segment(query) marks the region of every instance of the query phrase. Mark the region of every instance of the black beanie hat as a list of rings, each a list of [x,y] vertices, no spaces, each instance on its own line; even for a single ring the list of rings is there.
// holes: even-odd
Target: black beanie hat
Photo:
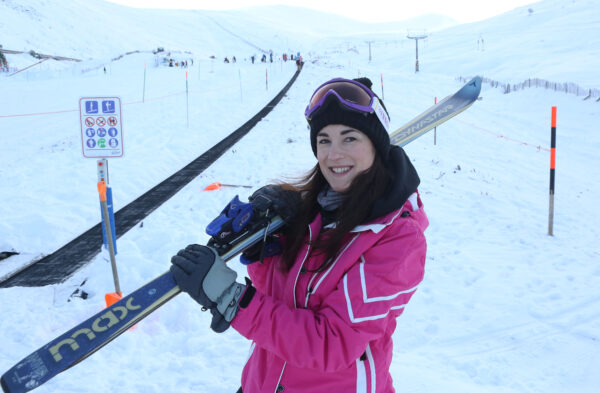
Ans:
[[[368,136],[377,152],[385,162],[387,159],[391,145],[388,133],[375,113],[365,114],[345,109],[334,99],[325,104],[328,106],[313,116],[309,122],[310,128],[310,136],[311,146],[314,154],[317,155],[316,140],[316,136],[319,131],[326,126],[332,124],[342,124],[356,129]],[[361,77],[353,80],[364,85],[370,90],[373,83],[367,77]],[[379,97],[373,93],[379,100],[387,114],[387,109]]]

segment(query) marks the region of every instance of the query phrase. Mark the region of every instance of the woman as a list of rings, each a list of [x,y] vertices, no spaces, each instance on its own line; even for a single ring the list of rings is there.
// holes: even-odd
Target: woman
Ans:
[[[193,244],[173,257],[171,270],[179,286],[213,314],[211,326],[215,331],[223,331],[231,326],[252,342],[251,355],[241,375],[243,393],[282,392],[328,393],[341,392],[395,392],[389,370],[392,357],[392,336],[399,316],[423,278],[426,250],[424,231],[429,224],[416,189],[420,178],[401,147],[391,146],[387,129],[390,120],[382,103],[370,89],[371,83],[368,79],[350,80],[337,78],[321,85],[314,93],[305,112],[310,128],[311,146],[319,162],[301,183],[262,187],[249,198],[254,206],[270,207],[278,212],[286,223],[283,232],[257,253],[246,252],[241,261],[252,262],[267,250],[263,263],[250,263],[247,268],[251,279],[242,284],[235,282],[236,274],[224,264],[213,249]],[[221,218],[226,217],[233,207],[229,204]]]

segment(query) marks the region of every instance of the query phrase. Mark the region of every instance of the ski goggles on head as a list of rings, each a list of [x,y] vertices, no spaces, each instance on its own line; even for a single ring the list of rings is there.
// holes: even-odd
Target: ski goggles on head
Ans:
[[[335,78],[319,86],[313,94],[305,111],[305,117],[310,122],[315,114],[316,114],[325,107],[328,100],[335,98],[343,108],[366,115],[375,113],[386,131],[389,130],[389,117],[386,112],[381,103],[371,90],[359,82],[342,78]]]

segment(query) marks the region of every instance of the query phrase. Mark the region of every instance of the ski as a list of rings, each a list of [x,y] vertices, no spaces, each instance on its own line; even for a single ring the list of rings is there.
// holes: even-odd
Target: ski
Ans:
[[[106,345],[181,292],[170,272],[168,271],[161,275],[120,300],[111,306],[98,313],[54,339],[19,362],[0,377],[0,383],[5,393],[19,393],[31,391],[57,375],[85,359]],[[269,219],[261,229],[252,233],[248,233],[230,247],[224,248],[216,248],[224,260],[229,260],[282,227],[284,223],[282,219],[277,216]]]
[[[57,375],[85,359],[106,345],[181,292],[170,272],[166,272],[117,302],[66,332],[32,353],[1,376],[0,383],[5,393],[21,393],[31,391]],[[475,77],[454,94],[445,98],[438,104],[428,109],[402,127],[390,134],[391,143],[400,146],[406,145],[435,127],[465,110],[474,103],[479,95],[481,87],[481,77]],[[235,240],[235,244],[220,244],[213,239],[207,244],[216,250],[224,260],[229,260],[283,226],[283,220],[277,216],[271,218],[259,229],[255,226],[243,233]]]
[[[435,127],[455,116],[470,107],[478,98],[481,88],[481,78],[477,75],[455,93],[446,97],[437,104],[431,107],[400,128],[390,134],[390,139],[391,143],[402,147],[416,139]]]

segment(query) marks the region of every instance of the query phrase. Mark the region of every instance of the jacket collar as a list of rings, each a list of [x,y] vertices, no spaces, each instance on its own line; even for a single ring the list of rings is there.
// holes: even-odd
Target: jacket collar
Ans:
[[[386,227],[390,225],[406,211],[411,212],[417,211],[422,205],[418,193],[414,191],[408,198],[401,208],[386,215],[372,221],[368,223],[356,226],[351,232],[360,232],[371,231],[377,234]]]

